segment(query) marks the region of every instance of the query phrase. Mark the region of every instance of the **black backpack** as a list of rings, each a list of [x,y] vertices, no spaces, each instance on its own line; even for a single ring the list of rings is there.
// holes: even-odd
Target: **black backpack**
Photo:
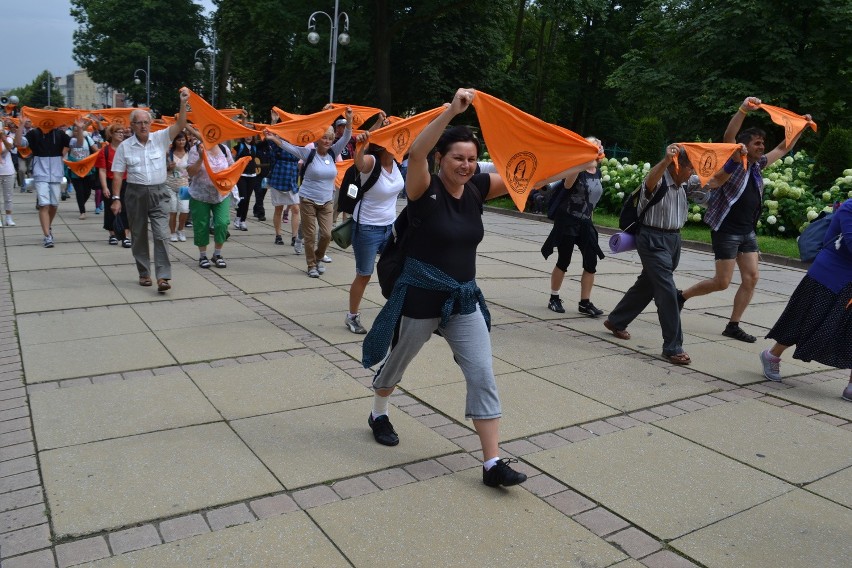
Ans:
[[[824,242],[827,230],[834,213],[827,213],[823,211],[819,215],[815,220],[808,225],[798,238],[797,242],[801,260],[805,262],[813,262],[821,249],[825,246]]]
[[[362,199],[364,194],[377,182],[381,174],[381,164],[378,158],[375,158],[374,166],[367,179],[362,183],[360,173],[354,164],[347,169],[342,180],[338,194],[337,207],[338,212],[350,214],[353,214],[356,205]]]
[[[311,149],[307,158],[303,162],[298,175],[298,183],[300,186],[304,178],[305,173],[308,167],[314,159],[316,155],[316,149]],[[328,153],[331,157],[332,161],[337,161],[335,156],[333,150],[329,149]]]
[[[637,213],[640,191],[643,191],[645,185],[643,181],[637,189],[623,198],[622,206],[619,218],[619,228],[626,233],[631,234],[637,234],[642,225],[642,220],[649,209],[661,200],[669,188],[664,176],[663,183],[665,189],[662,187],[656,191],[647,205],[643,210],[641,214]]]
[[[547,215],[547,219],[554,220],[557,212],[567,193],[563,180],[552,184],[551,192],[548,204]]]

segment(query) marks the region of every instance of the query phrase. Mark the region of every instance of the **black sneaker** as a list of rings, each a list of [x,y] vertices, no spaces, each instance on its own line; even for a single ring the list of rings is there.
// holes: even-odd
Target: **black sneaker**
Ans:
[[[279,245],[283,245],[284,243],[283,239],[281,235],[276,235],[275,237],[274,244]]]
[[[751,335],[747,333],[739,327],[739,325],[734,326],[728,325],[723,332],[724,336],[739,340],[744,342],[751,343],[756,342],[756,337]]]
[[[375,440],[380,444],[388,446],[396,446],[399,442],[399,437],[393,428],[387,415],[382,415],[374,419],[371,412],[368,419],[368,424],[372,429]]]
[[[603,314],[603,310],[598,309],[590,300],[585,303],[581,302],[578,305],[578,309],[580,313],[585,314],[591,317],[597,317]]]
[[[513,486],[525,482],[527,478],[526,474],[513,470],[508,463],[518,463],[517,459],[504,458],[499,460],[491,469],[487,470],[483,469],[483,483],[487,486],[491,487],[506,486]]]
[[[558,313],[566,313],[562,303],[561,299],[557,298],[551,297],[547,307],[552,311]]]

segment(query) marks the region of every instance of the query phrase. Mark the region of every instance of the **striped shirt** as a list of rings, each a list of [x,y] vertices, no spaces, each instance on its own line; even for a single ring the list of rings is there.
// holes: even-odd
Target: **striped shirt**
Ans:
[[[678,230],[682,228],[687,220],[688,202],[684,188],[675,183],[667,170],[655,187],[655,191],[665,191],[666,195],[648,210],[643,219],[642,225],[647,227],[665,230]],[[641,213],[650,200],[644,189],[640,194],[637,212]],[[646,188],[644,178],[641,188]]]

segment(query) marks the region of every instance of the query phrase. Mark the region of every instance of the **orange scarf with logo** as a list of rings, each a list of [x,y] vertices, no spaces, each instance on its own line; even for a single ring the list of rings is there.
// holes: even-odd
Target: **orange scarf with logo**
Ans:
[[[372,117],[382,112],[381,109],[366,106],[350,105],[339,103],[332,103],[332,107],[344,112],[344,114],[347,107],[351,108],[353,112],[353,129],[360,129],[363,124]]]
[[[91,111],[93,115],[100,116],[104,118],[108,124],[114,124],[126,128],[130,128],[130,116],[134,108],[109,108]],[[148,110],[147,108],[143,108],[140,110]]]
[[[81,160],[74,162],[66,160],[62,161],[73,173],[82,178],[86,177],[94,166],[99,154],[100,153],[97,152]]]
[[[595,160],[599,152],[598,146],[569,130],[543,121],[481,91],[476,91],[473,101],[486,145],[499,174],[505,183],[509,194],[520,212],[525,208],[529,191],[538,183],[556,176],[574,167]]]
[[[205,169],[213,184],[219,193],[224,196],[230,193],[238,181],[247,163],[251,160],[251,156],[246,156],[238,160],[227,168],[217,172],[213,171],[207,158],[207,151],[203,151],[202,156],[203,162]]]
[[[761,103],[760,108],[768,113],[773,122],[783,127],[785,132],[785,142],[788,149],[790,148],[795,137],[801,133],[806,127],[810,126],[814,132],[817,132],[817,126],[815,122],[808,123],[804,116],[799,115],[783,108],[762,104]]]
[[[22,109],[22,115],[31,120],[32,124],[46,134],[58,127],[71,125],[82,115],[81,111],[76,110],[72,111],[65,111],[43,110],[25,106]]]
[[[446,109],[442,106],[415,115],[378,129],[370,133],[369,142],[383,147],[394,156],[397,161],[402,161],[414,140],[426,126]]]
[[[727,159],[736,154],[738,157],[742,145],[733,143],[676,143],[685,150],[695,174],[699,177],[702,187],[724,166]],[[743,153],[742,158],[743,167],[747,169],[747,156]],[[679,170],[679,156],[675,156],[675,171]]]
[[[188,104],[190,109],[187,115],[199,131],[202,137],[201,142],[207,151],[222,141],[245,137],[251,137],[259,133],[251,129],[247,128],[223,115],[193,91],[189,90],[189,97]]]
[[[322,137],[331,125],[333,120],[340,115],[340,109],[332,108],[308,115],[294,115],[280,110],[275,107],[273,108],[282,118],[282,122],[269,127],[269,130],[275,133],[292,144],[302,146],[315,141]]]

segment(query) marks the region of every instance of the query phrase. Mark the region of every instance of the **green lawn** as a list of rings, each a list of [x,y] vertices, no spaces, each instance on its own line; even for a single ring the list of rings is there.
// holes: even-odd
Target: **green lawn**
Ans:
[[[758,242],[761,252],[799,260],[798,246],[795,239],[783,239],[767,236],[758,236]],[[710,229],[706,225],[690,223],[683,228],[681,233],[684,240],[710,243]],[[594,223],[600,226],[618,228],[618,216],[610,214],[597,212],[594,215]],[[488,205],[501,208],[517,210],[509,197],[501,197],[494,200],[489,201]]]

